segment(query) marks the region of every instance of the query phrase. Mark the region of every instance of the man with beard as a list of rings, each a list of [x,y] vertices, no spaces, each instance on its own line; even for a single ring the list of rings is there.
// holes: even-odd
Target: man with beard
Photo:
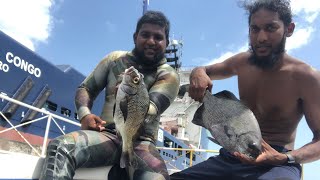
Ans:
[[[140,180],[141,179],[170,179],[164,162],[155,146],[159,124],[160,114],[165,111],[177,95],[179,87],[179,78],[176,72],[170,65],[166,64],[165,51],[169,41],[169,32],[170,26],[169,22],[163,13],[155,11],[148,11],[138,21],[133,38],[135,46],[132,52],[124,51],[119,51],[113,52],[106,56],[97,66],[94,70],[81,84],[76,93],[75,102],[82,130],[58,137],[52,140],[49,144],[47,150],[47,154],[40,179],[59,179],[63,180],[72,179],[75,173],[75,169],[82,167],[93,167],[114,165],[109,174],[108,179],[127,179],[126,171],[119,168],[120,158],[122,152],[120,139],[116,136],[115,127],[113,119],[113,110],[115,102],[116,87],[120,83],[122,79],[120,75],[128,68],[132,66],[144,75],[144,81],[149,92],[150,102],[147,116],[148,120],[144,125],[143,134],[135,144],[134,150],[136,155],[140,157],[142,162],[148,165],[153,172],[142,169],[136,170],[130,179]],[[94,100],[103,89],[105,89],[105,103],[100,117],[90,112]]]
[[[289,0],[256,0],[243,4],[249,15],[249,28],[250,50],[233,56],[223,62],[203,67],[196,68],[191,72],[189,95],[194,99],[201,102],[204,96],[206,89],[211,90],[212,86],[212,80],[218,80],[238,76],[238,86],[240,99],[252,110],[258,121],[263,138],[262,145],[262,153],[254,160],[236,152],[232,154],[221,148],[219,156],[211,157],[205,161],[180,172],[171,175],[171,180],[184,179],[196,180],[209,179],[231,179],[235,180],[242,179],[280,179],[301,180],[301,163],[307,163],[320,159],[320,73],[303,62],[287,54],[284,49],[286,38],[292,35],[295,27],[292,18]],[[298,123],[304,115],[313,135],[311,142],[298,149],[293,149]]]

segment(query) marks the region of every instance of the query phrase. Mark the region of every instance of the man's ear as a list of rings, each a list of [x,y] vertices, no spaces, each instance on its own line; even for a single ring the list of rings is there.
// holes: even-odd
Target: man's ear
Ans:
[[[135,32],[133,35],[134,44],[136,44],[137,34]]]
[[[286,36],[289,37],[293,34],[295,28],[295,24],[294,23],[290,23],[287,28],[287,32]]]

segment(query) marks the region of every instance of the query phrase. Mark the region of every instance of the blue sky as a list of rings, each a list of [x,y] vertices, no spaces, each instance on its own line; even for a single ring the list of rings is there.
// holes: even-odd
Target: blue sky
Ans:
[[[27,0],[0,0],[0,29],[31,49],[49,61],[54,64],[68,64],[87,76],[103,56],[114,50],[131,50],[133,46],[133,34],[137,20],[142,14],[142,0]],[[238,7],[236,0],[150,0],[149,9],[163,11],[171,21],[171,37],[183,41],[182,67],[191,68],[197,65],[205,65],[220,61],[236,53],[247,49],[248,36],[247,17],[244,10]],[[287,39],[287,51],[292,55],[311,65],[316,69],[320,69],[320,0],[292,0],[292,8],[295,15],[296,28],[293,36]],[[312,135],[303,118],[298,128],[296,149],[311,141]],[[214,82],[213,93],[227,88],[237,94],[236,77],[228,80]],[[320,175],[317,171],[320,166],[320,161],[305,165],[305,180],[320,179]],[[218,149],[216,145],[212,145],[212,149]]]

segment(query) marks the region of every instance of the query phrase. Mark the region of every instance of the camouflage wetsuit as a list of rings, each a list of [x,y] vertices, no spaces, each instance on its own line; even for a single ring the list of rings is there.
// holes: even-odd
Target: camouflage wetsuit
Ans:
[[[94,100],[101,91],[105,88],[105,103],[100,117],[107,122],[107,130],[102,132],[86,130],[81,130],[64,135],[54,139],[49,143],[43,171],[40,179],[71,179],[74,175],[75,169],[82,167],[93,167],[105,165],[112,165],[119,164],[121,153],[121,143],[114,132],[113,113],[113,109],[115,101],[115,87],[121,80],[120,74],[128,67],[133,66],[144,75],[144,80],[149,92],[150,100],[149,110],[147,116],[153,120],[144,127],[145,133],[135,145],[135,153],[141,158],[140,162],[144,168],[139,169],[135,169],[132,179],[170,179],[165,164],[155,146],[159,124],[160,114],[167,108],[177,95],[179,86],[179,80],[176,71],[166,63],[166,58],[162,59],[159,63],[151,66],[147,66],[142,63],[130,52],[121,51],[117,51],[108,55],[99,63],[95,69],[84,81],[78,89],[75,102],[78,110],[79,119],[91,113],[90,110]],[[111,179],[115,174],[110,172],[109,179]],[[83,99],[89,99],[89,102],[84,103]],[[117,174],[127,174],[122,172]],[[115,170],[112,167],[111,171]]]

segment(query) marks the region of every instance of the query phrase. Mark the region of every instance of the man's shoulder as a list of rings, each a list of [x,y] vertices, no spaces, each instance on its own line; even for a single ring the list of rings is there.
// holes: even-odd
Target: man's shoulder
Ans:
[[[177,75],[178,77],[178,73],[177,72],[173,67],[166,63],[163,64],[159,66],[158,67],[158,73],[164,72],[174,74],[172,75]]]
[[[311,72],[315,69],[311,66],[303,61],[294,57],[287,55],[285,55],[284,60],[285,64],[284,67],[287,67],[290,71],[298,73],[302,73]]]
[[[123,51],[117,50],[119,51],[113,51],[106,56],[107,59],[115,60],[120,58],[123,57],[124,57],[130,53],[129,51]]]
[[[294,79],[298,80],[301,82],[303,82],[308,83],[309,81],[314,82],[314,80],[319,81],[320,79],[320,75],[319,71],[310,65],[306,63],[299,59],[289,56],[287,56],[287,61],[286,59],[287,64],[286,66],[289,71],[291,71],[292,76],[293,74]]]
[[[246,69],[248,68],[250,64],[248,60],[251,54],[250,52],[241,52],[232,56],[226,60],[226,64],[228,67],[232,67],[232,68],[237,70],[235,71],[241,71],[242,69]]]

